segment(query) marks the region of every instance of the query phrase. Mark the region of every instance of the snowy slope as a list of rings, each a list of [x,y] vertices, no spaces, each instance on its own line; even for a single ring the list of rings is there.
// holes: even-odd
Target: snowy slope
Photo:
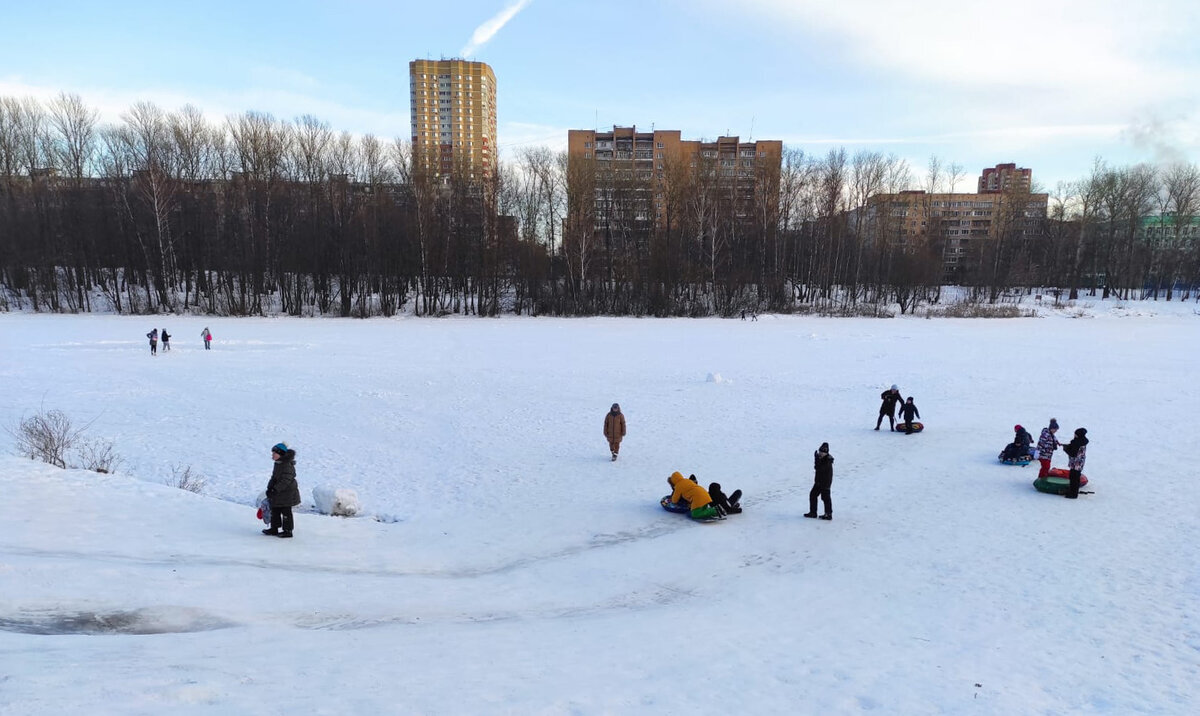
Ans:
[[[9,426],[40,407],[61,409],[115,442],[126,463],[118,475],[64,471],[9,455],[0,462],[0,713],[153,713],[794,713],[798,712],[1191,713],[1200,695],[1200,578],[1192,440],[1200,331],[1190,304],[1098,304],[1077,320],[1070,312],[1017,320],[762,318],[758,321],[633,319],[341,320],[0,316],[0,424]],[[1095,493],[1072,502],[1033,491],[1034,468],[1001,467],[994,458],[1018,421],[1036,434],[1052,414],[1069,431],[1089,428],[1088,472]],[[291,542],[260,536],[252,504],[270,473],[269,447],[283,439],[295,448],[302,493],[319,484],[357,489],[367,517],[339,519],[301,511]],[[656,506],[675,469],[746,491],[746,512],[716,525],[697,525]],[[914,396],[929,430],[917,437],[872,431],[880,390],[894,382]],[[804,520],[813,449],[828,440],[835,458],[833,523]],[[601,419],[618,400],[630,424],[620,461],[609,463]],[[178,466],[189,466],[210,480],[201,496],[159,484]],[[142,337],[154,324],[173,333],[173,351],[151,358]],[[207,324],[217,339],[205,353],[198,333]]]

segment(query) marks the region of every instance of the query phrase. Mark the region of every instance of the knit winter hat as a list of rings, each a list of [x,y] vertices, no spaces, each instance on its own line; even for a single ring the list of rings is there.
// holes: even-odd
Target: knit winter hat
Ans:
[[[892,384],[890,389],[893,390],[898,390],[898,386],[896,384]]]
[[[1073,433],[1077,436],[1081,437],[1085,437],[1088,431],[1084,428],[1079,428]]]
[[[1049,430],[1056,430],[1060,427],[1055,418],[1051,418],[1049,422]]]
[[[825,453],[829,453],[829,445],[827,442],[823,442],[819,448],[818,452]]]
[[[276,453],[280,455],[285,455],[289,449],[285,443],[281,442],[272,447],[272,452]]]
[[[1014,426],[1014,432],[1018,432],[1023,430],[1023,426],[1019,424],[1015,425]]]

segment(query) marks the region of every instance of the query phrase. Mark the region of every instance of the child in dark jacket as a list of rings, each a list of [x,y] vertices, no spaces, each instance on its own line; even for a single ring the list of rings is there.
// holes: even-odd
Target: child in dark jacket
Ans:
[[[913,397],[909,397],[900,409],[901,416],[904,420],[905,424],[905,434],[910,434],[914,433],[913,420],[920,417],[919,411],[915,405]]]
[[[712,502],[719,514],[723,515],[741,513],[740,500],[742,493],[741,489],[736,490],[731,494],[727,496],[724,494],[719,483],[714,482],[709,485],[708,491]]]
[[[1014,426],[1014,439],[1001,453],[1000,459],[1005,460],[1011,460],[1032,459],[1032,454],[1031,446],[1032,444],[1032,436],[1019,424]]]
[[[1080,479],[1086,458],[1086,447],[1089,443],[1086,428],[1080,428],[1075,431],[1073,439],[1064,447],[1064,451],[1069,457],[1069,486],[1064,498],[1075,499],[1079,496]]]
[[[271,523],[269,528],[262,530],[262,534],[284,538],[293,538],[294,519],[291,508],[301,503],[294,462],[296,453],[284,443],[279,443],[272,447],[272,459],[274,463],[272,474],[266,489],[266,494],[271,506]]]
[[[814,483],[809,495],[809,512],[803,515],[808,518],[817,518],[817,504],[818,496],[823,500],[825,510],[819,519],[832,520],[831,498],[830,494],[832,481],[832,466],[834,459],[829,452],[829,446],[827,442],[822,444],[814,454]]]

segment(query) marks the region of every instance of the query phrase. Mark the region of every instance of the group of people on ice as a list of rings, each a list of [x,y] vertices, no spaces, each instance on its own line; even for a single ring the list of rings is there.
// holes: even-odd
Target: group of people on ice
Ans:
[[[1086,460],[1086,448],[1089,442],[1086,428],[1077,428],[1070,442],[1064,446],[1056,437],[1060,426],[1053,416],[1047,426],[1041,431],[1036,448],[1036,456],[1032,444],[1032,436],[1020,424],[1014,425],[1014,438],[999,455],[1000,460],[1012,464],[1027,464],[1036,458],[1040,464],[1038,478],[1045,478],[1051,476],[1051,464],[1053,453],[1061,446],[1068,459],[1068,486],[1063,496],[1072,499],[1078,498],[1083,467]]]
[[[146,334],[149,341],[150,351],[151,355],[156,355],[158,344],[160,340],[164,351],[170,351],[170,335],[165,328],[160,332],[156,327]],[[200,334],[205,346],[205,350],[210,350],[212,335],[208,327],[205,327]]]

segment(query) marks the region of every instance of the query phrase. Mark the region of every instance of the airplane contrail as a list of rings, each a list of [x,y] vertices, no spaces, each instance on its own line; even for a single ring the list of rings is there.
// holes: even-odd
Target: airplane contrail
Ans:
[[[508,6],[496,15],[478,26],[474,31],[468,44],[463,48],[461,55],[465,57],[472,55],[481,47],[493,38],[497,32],[501,29],[518,13],[532,2],[532,0],[518,0]]]

